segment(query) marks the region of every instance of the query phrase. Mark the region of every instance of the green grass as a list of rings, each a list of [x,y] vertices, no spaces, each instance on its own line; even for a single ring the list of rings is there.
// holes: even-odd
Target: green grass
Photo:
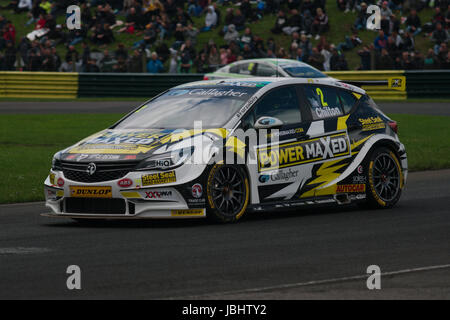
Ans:
[[[398,122],[399,132],[399,138],[406,148],[408,159],[408,164],[410,171],[430,170],[450,168],[450,145],[448,142],[450,139],[450,117],[440,116],[411,115],[403,114],[390,114],[389,116]]]
[[[107,127],[122,117],[122,114],[106,114],[86,115],[76,114],[72,115],[1,115],[0,120],[0,176],[2,180],[0,187],[0,203],[8,203],[43,200],[43,183],[49,171],[52,157],[54,153],[76,142],[89,135]],[[390,116],[398,122],[400,139],[406,146],[408,156],[410,171],[450,168],[450,147],[447,142],[450,138],[450,117],[394,114]]]
[[[356,17],[356,13],[344,13],[337,9],[337,5],[335,0],[327,0],[326,8],[330,24],[330,31],[326,33],[326,37],[329,43],[337,44],[344,41],[346,35],[351,35],[351,29]],[[286,35],[274,35],[270,31],[274,24],[275,19],[275,15],[265,15],[260,21],[246,25],[252,28],[253,34],[259,36],[265,40],[273,36],[279,48],[283,47],[288,50],[290,45],[290,37]],[[28,26],[24,26],[28,19],[25,14],[16,15],[13,11],[3,10],[2,15],[13,21],[16,27],[17,37],[17,41],[34,29],[34,24]],[[219,28],[208,32],[199,34],[197,44],[197,50],[200,50],[211,38],[219,45],[225,44],[223,38],[217,34],[223,24]],[[106,47],[111,51],[116,49],[118,43],[122,42],[128,47],[132,46],[134,42],[142,39],[142,36],[115,33],[116,42]],[[363,46],[359,46],[345,53],[350,70],[356,69],[360,64],[360,59],[356,52]],[[430,39],[420,34],[415,39],[416,45],[416,49],[420,51],[425,55],[427,51],[433,45]],[[376,36],[376,32],[372,31],[363,31],[358,34],[365,44],[371,44]],[[422,24],[431,20],[433,13],[432,9],[428,8],[421,11],[419,14]],[[204,16],[193,18],[196,27],[199,29],[204,25]],[[63,45],[58,45],[57,50],[58,54],[63,58],[65,56],[66,50]],[[223,23],[226,7],[218,6],[221,10]],[[57,23],[64,24],[64,18],[62,15],[57,18]],[[90,44],[91,50],[104,51],[94,45]],[[174,42],[174,38],[165,41],[169,47]],[[0,5],[6,5],[10,0],[0,0]],[[82,50],[81,44],[75,45],[80,54]],[[394,12],[399,19],[400,16],[399,12]],[[118,17],[119,20],[125,20],[125,17]],[[318,42],[312,39],[313,45]]]
[[[0,120],[0,174],[2,181],[0,188],[0,203],[8,203],[43,200],[43,192],[42,185],[48,173],[53,154],[91,134],[109,126],[120,118],[122,114],[103,114],[94,116],[86,114],[84,115],[1,115]]]

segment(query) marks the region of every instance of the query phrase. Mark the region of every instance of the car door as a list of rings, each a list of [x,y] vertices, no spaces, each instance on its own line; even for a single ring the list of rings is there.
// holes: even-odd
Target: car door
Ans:
[[[310,178],[305,183],[299,195],[300,198],[306,198],[330,195],[334,193],[332,189],[325,188],[329,182],[339,177],[340,173],[344,171],[351,159],[351,145],[349,137],[347,125],[348,113],[352,109],[347,104],[351,104],[350,97],[346,96],[347,102],[343,103],[341,96],[337,88],[325,85],[321,85],[305,84],[302,91],[309,111],[311,115],[311,122],[306,132],[308,139],[303,142],[304,155],[306,160],[311,166]]]
[[[298,148],[296,149],[297,143],[306,137],[305,132],[309,120],[300,107],[300,93],[297,85],[288,85],[272,89],[261,98],[243,120],[244,129],[255,129],[255,133],[258,137],[256,145],[251,147],[249,159],[256,159],[256,164],[249,166],[252,182],[252,196],[257,195],[255,202],[271,202],[289,199],[296,194],[303,180],[301,169],[297,163],[302,161]],[[272,129],[256,129],[254,124],[265,117],[270,117],[282,121],[282,125]]]

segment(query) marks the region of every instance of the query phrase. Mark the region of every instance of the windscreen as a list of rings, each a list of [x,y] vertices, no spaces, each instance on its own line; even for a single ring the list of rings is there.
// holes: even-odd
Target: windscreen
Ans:
[[[326,78],[327,76],[315,68],[308,66],[288,65],[282,67],[284,71],[286,71],[289,75],[293,77],[306,78]]]
[[[219,128],[224,126],[228,121],[260,87],[232,86],[210,86],[179,88],[173,89],[152,100],[117,124],[115,129],[181,129],[190,129],[194,128],[194,122],[201,121],[202,128]]]

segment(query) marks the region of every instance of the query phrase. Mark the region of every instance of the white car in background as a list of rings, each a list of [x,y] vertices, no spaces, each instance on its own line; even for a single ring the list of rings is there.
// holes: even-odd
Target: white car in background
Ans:
[[[210,80],[236,78],[246,78],[250,76],[265,77],[284,77],[307,78],[328,78],[334,80],[338,80],[328,76],[319,70],[303,62],[287,59],[265,58],[263,59],[258,59],[242,60],[235,62],[223,67],[212,73],[208,73],[204,75],[204,80]]]

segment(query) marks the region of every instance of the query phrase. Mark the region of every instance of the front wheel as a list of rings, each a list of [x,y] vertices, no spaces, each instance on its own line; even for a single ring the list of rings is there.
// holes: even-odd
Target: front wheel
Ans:
[[[399,200],[403,186],[403,179],[402,170],[398,158],[395,153],[385,147],[377,149],[373,152],[368,160],[367,175],[367,188],[367,203],[370,207],[377,208],[389,208],[395,205]]]
[[[207,192],[208,203],[207,210],[208,217],[220,222],[234,222],[240,219],[244,214],[247,208],[249,200],[249,183],[247,175],[242,166],[220,164],[216,164],[211,167],[208,177]]]

